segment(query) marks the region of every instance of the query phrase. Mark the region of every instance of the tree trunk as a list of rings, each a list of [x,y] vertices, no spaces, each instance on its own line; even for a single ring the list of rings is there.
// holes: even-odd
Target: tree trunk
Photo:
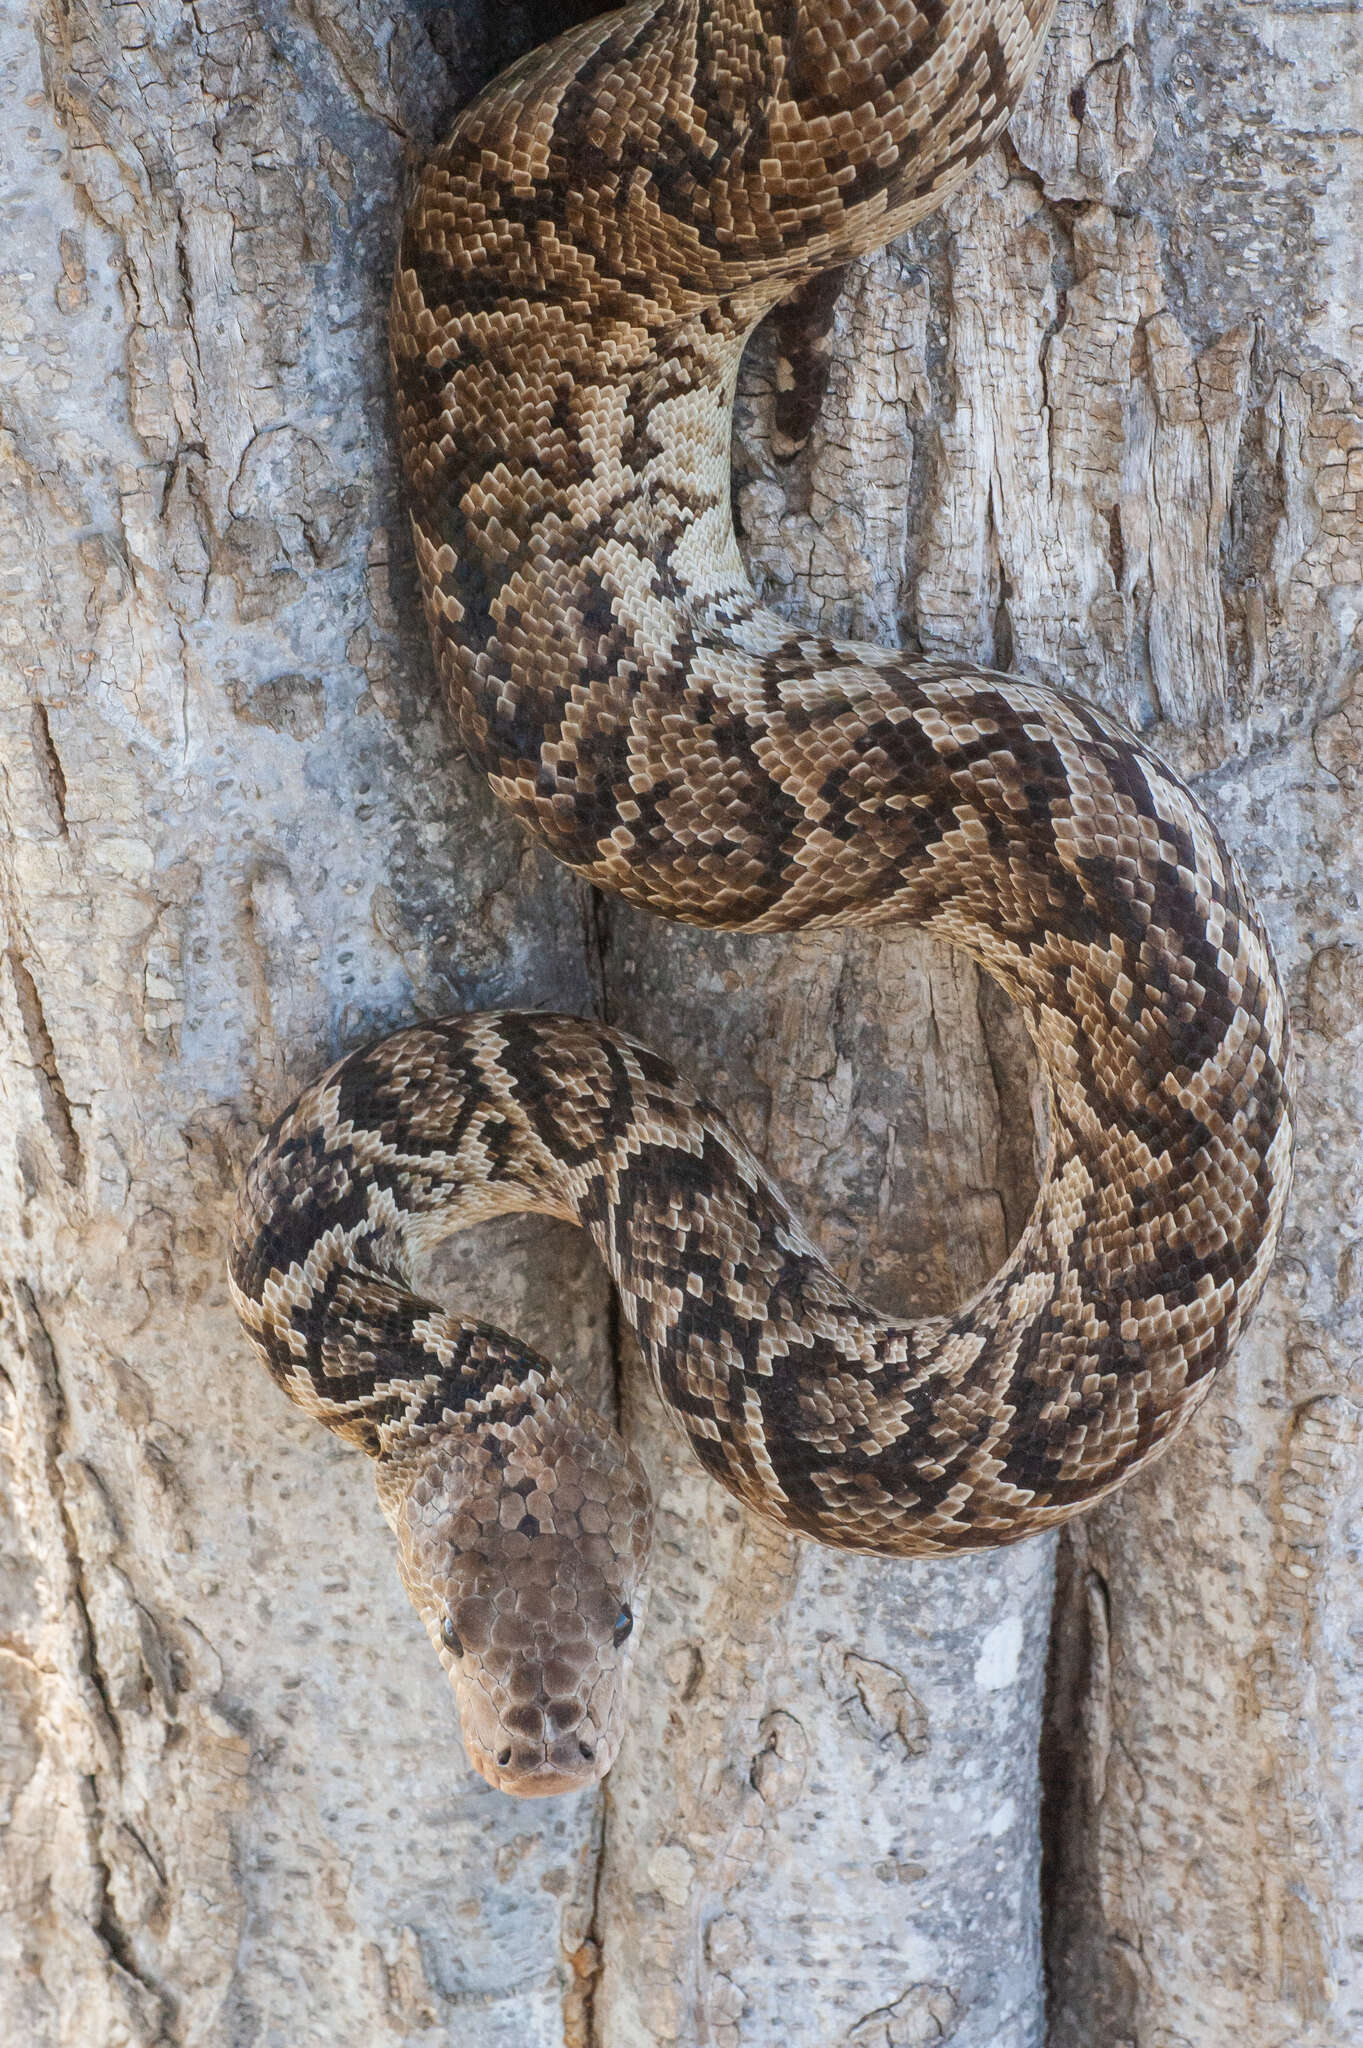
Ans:
[[[1208,1407],[1170,1457],[1064,1542],[1054,1608],[1050,1543],[943,1566],[842,1559],[767,1531],[710,1486],[662,1424],[585,1238],[528,1219],[455,1238],[431,1265],[445,1297],[564,1359],[621,1411],[655,1478],[661,1527],[629,1741],[601,1794],[526,1806],[495,1795],[464,1764],[450,1695],[399,1585],[365,1461],[294,1411],[251,1362],[227,1305],[222,1250],[237,1174],[273,1111],[335,1053],[420,1014],[516,1003],[608,1016],[685,1065],[770,1163],[844,1273],[891,1311],[937,1312],[979,1284],[1018,1234],[1036,1182],[1032,1063],[1016,1017],[961,957],[910,936],[743,940],[670,928],[594,897],[524,844],[459,757],[434,695],[391,451],[382,326],[403,179],[462,96],[571,10],[304,0],[295,11],[32,0],[0,26],[6,94],[0,360],[6,604],[0,730],[4,1486],[0,1488],[0,2032],[25,2048],[372,2048],[406,2041],[474,2048],[1040,2048],[1060,2048],[1342,2048],[1363,2034],[1362,1599],[1363,1131],[1363,679],[1363,426],[1348,379],[1363,323],[1348,15],[1328,8],[1066,1],[1014,132],[938,221],[802,299],[754,344],[742,391],[736,495],[749,562],[769,599],[798,620],[993,661],[1097,699],[1138,727],[1194,782],[1252,872],[1295,996],[1305,1123],[1294,1212],[1271,1296]]]

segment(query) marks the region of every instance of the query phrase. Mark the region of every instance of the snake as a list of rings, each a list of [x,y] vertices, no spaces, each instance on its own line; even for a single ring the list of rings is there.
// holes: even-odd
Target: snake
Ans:
[[[773,1181],[719,1112],[663,1058],[600,1022],[527,1010],[461,1014],[415,1024],[345,1056],[298,1097],[264,1137],[240,1190],[229,1263],[234,1302],[255,1350],[286,1395],[372,1458],[405,1587],[452,1684],[469,1763],[497,1789],[535,1797],[594,1784],[617,1758],[646,1595],[653,1506],[638,1456],[551,1364],[509,1335],[427,1299],[413,1278],[420,1256],[449,1231],[517,1210],[572,1220],[603,1259],[663,1403],[712,1478],[768,1523],[842,1551],[943,1559],[1052,1530],[1150,1464],[1196,1411],[1260,1295],[1282,1225],[1292,1151],[1290,1048],[1283,984],[1243,874],[1204,808],[1150,748],[1095,707],[1032,679],[802,631],[757,602],[730,515],[730,433],[739,357],[763,315],[813,275],[879,247],[936,208],[1001,132],[1037,58],[1054,0],[639,0],[532,51],[468,105],[419,175],[401,232],[390,328],[399,440],[434,659],[463,749],[526,832],[586,882],[670,919],[746,933],[910,925],[962,947],[1018,1006],[1037,1052],[1049,1106],[1044,1173],[1021,1238],[996,1274],[956,1313],[904,1321],[861,1303],[819,1254]]]

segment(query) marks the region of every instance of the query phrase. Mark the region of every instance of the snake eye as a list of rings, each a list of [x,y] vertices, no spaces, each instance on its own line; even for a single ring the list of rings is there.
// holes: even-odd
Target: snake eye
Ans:
[[[442,1641],[457,1660],[463,1657],[464,1647],[451,1619],[447,1614],[442,1623],[441,1630]]]
[[[613,1627],[613,1642],[617,1647],[626,1640],[632,1631],[634,1618],[631,1608],[626,1604],[621,1606]]]

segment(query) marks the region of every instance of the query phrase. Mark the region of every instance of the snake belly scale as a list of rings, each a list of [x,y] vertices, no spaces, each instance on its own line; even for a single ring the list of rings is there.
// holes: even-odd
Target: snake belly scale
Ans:
[[[269,1370],[296,1402],[374,1456],[405,1583],[453,1682],[470,1759],[493,1784],[528,1795],[600,1777],[617,1754],[652,1512],[639,1464],[614,1431],[516,1340],[419,1298],[411,1261],[439,1235],[506,1210],[533,1209],[582,1224],[607,1264],[666,1404],[715,1478],[760,1515],[825,1544],[890,1556],[942,1556],[1011,1542],[1060,1523],[1149,1462],[1192,1414],[1260,1293],[1281,1225],[1292,1153],[1285,1000],[1265,934],[1232,856],[1188,789],[1143,745],[1095,710],[1033,682],[796,631],[755,602],[729,516],[729,435],[737,360],[756,321],[805,277],[882,243],[935,207],[1000,131],[1036,59],[1052,0],[650,0],[590,22],[514,66],[465,111],[422,175],[402,233],[391,329],[402,451],[435,656],[463,742],[503,802],[539,842],[593,883],[673,919],[752,932],[907,921],[965,947],[1020,1005],[1050,1087],[1049,1155],[1034,1212],[1003,1269],[955,1315],[904,1324],[858,1303],[822,1260],[757,1162],[686,1080],[642,1046],[592,1022],[520,1012],[465,1016],[413,1027],[344,1059],[288,1109],[262,1144],[241,1195],[230,1268],[238,1311]]]

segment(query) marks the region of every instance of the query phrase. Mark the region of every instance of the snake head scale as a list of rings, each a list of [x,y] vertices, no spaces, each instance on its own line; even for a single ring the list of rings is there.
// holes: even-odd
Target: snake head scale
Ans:
[[[398,1540],[400,1574],[454,1688],[468,1760],[494,1788],[527,1798],[567,1792],[598,1781],[613,1765],[625,1725],[627,1681],[643,1615],[643,1576],[652,1534],[652,1503],[642,1467],[618,1434],[583,1401],[554,1382],[497,1419],[455,1423],[378,1466],[379,1497]]]

